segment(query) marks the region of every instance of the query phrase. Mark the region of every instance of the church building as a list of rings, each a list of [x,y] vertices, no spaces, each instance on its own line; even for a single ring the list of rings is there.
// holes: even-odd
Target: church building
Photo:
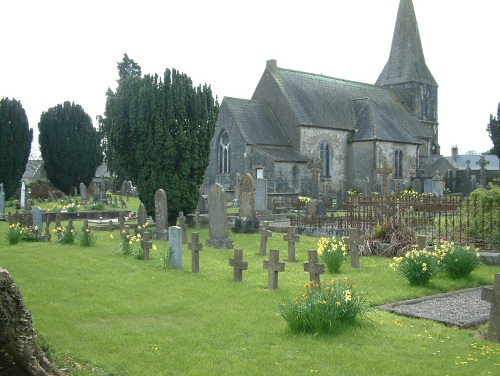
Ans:
[[[426,64],[412,0],[400,0],[389,59],[375,84],[360,83],[281,67],[275,59],[267,61],[264,71],[251,99],[223,97],[211,145],[210,160],[205,177],[205,188],[217,182],[227,190],[233,190],[238,176],[248,172],[255,178],[267,179],[268,194],[297,194],[311,197],[311,160],[320,159],[320,191],[328,194],[343,189],[364,190],[368,184],[370,191],[381,191],[381,167],[390,167],[393,186],[408,187],[417,173],[421,157],[439,155],[437,94],[438,86]]]

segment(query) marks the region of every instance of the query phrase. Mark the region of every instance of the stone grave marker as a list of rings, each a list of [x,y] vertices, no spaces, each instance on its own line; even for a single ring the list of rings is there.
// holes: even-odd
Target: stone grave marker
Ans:
[[[443,196],[444,188],[444,182],[443,178],[439,175],[439,172],[436,172],[436,174],[433,178],[432,180],[433,184],[432,194],[437,197],[441,197]]]
[[[255,184],[254,205],[254,209],[259,212],[263,213],[267,212],[267,199],[268,201],[267,192],[267,180],[265,179],[256,179]]]
[[[111,220],[108,221],[107,230],[111,232],[115,229],[114,228],[113,221]]]
[[[174,269],[178,269],[182,268],[182,229],[177,226],[170,226],[168,230],[169,230],[169,251],[171,255],[170,260],[170,267]]]
[[[141,238],[141,243],[143,251],[143,260],[147,261],[150,257],[150,251],[152,247],[152,242],[150,239],[150,234],[148,231],[144,231],[144,232]]]
[[[270,221],[264,221],[262,226],[259,230],[259,234],[261,235],[260,246],[260,250],[259,255],[263,257],[266,253],[267,247],[267,239],[272,236],[272,231],[269,230]]]
[[[42,210],[39,206],[35,206],[32,213],[33,219],[33,227],[38,229],[37,230],[37,238],[39,238],[39,239],[43,237],[43,227]]]
[[[279,250],[275,249],[271,249],[270,252],[269,260],[265,260],[263,263],[263,268],[268,270],[268,290],[274,290],[278,288],[278,273],[285,271],[285,263],[279,261]]]
[[[24,180],[21,184],[20,193],[20,207],[21,209],[25,209],[26,199],[26,186]]]
[[[45,231],[45,235],[44,237],[45,241],[50,242],[51,240],[52,234],[51,236],[50,229],[50,222],[47,222],[46,224]]]
[[[420,179],[416,179],[412,181],[412,186],[414,191],[420,194],[423,192],[422,181]]]
[[[432,179],[426,179],[424,182],[424,193],[429,194],[433,194],[433,183]]]
[[[0,219],[3,219],[5,216],[5,193],[3,187],[3,183],[0,183]]]
[[[350,251],[351,267],[354,268],[359,268],[359,246],[363,245],[364,240],[360,233],[359,229],[355,228],[351,228],[349,231],[349,237],[345,238],[344,240],[348,247]]]
[[[155,217],[156,227],[153,233],[153,238],[160,240],[166,240],[168,235],[168,214],[167,195],[163,189],[158,189],[155,194],[154,200],[155,202]]]
[[[192,254],[192,273],[196,275],[199,271],[199,252],[202,251],[202,245],[199,241],[199,235],[196,231],[191,234],[191,243],[188,244],[188,249],[191,250]]]
[[[138,219],[138,226],[140,229],[140,231],[141,233],[144,227],[147,222],[147,212],[146,212],[144,204],[141,202],[137,213]]]
[[[187,230],[188,226],[186,222],[186,217],[185,217],[183,212],[181,210],[177,219],[178,225],[182,230],[182,243],[184,244],[188,244],[187,237]]]
[[[89,228],[88,220],[86,218],[83,222],[82,231],[84,233],[86,233]]]
[[[325,267],[323,263],[319,263],[317,250],[308,250],[308,261],[304,263],[304,271],[309,273],[310,281],[314,281],[315,283],[320,284],[320,275],[325,273]]]
[[[247,261],[243,261],[243,251],[244,250],[235,248],[234,251],[234,257],[229,259],[229,266],[233,267],[233,281],[236,282],[242,281],[242,271],[248,269],[248,263]]]
[[[31,211],[31,190],[29,187],[26,192],[26,199],[25,206],[25,210],[30,211]]]
[[[486,168],[486,167],[490,162],[485,159],[484,155],[482,155],[479,161],[476,161],[476,164],[480,166],[480,180],[479,178],[480,186],[481,186],[485,188],[487,187]]]
[[[234,245],[232,240],[228,238],[228,229],[226,196],[222,186],[218,184],[215,184],[210,187],[210,191],[208,199],[209,203],[209,236],[206,241],[206,245],[210,247],[219,248],[232,249]]]
[[[390,183],[389,180],[390,176],[394,173],[394,168],[390,166],[388,162],[386,161],[385,161],[382,167],[378,168],[377,171],[378,174],[381,174],[382,178],[382,195],[386,197],[389,196],[389,187]]]
[[[68,223],[66,227],[66,231],[69,232],[74,232],[74,228],[73,221],[72,219],[68,219]]]
[[[241,191],[241,175],[238,173],[236,173],[235,184],[235,199],[238,204],[239,204],[240,197]]]
[[[199,230],[201,226],[200,223],[201,223],[200,212],[197,208],[195,211],[195,220],[194,218],[195,224],[195,229],[198,230]]]
[[[491,307],[490,312],[488,330],[488,340],[493,341],[500,342],[500,273],[495,273],[494,278],[493,286],[487,286],[482,288],[481,299],[491,303]]]
[[[87,199],[87,190],[85,185],[82,181],[79,186],[80,192],[80,194],[81,200],[86,201]]]
[[[291,226],[287,226],[287,233],[283,236],[283,240],[287,242],[288,244],[288,261],[293,262],[295,262],[295,253],[296,249],[295,244],[296,243],[300,241],[300,236],[296,235],[295,232],[295,227]]]
[[[239,218],[255,218],[255,208],[254,193],[255,189],[253,177],[248,173],[243,175],[241,180],[240,193],[240,197]]]

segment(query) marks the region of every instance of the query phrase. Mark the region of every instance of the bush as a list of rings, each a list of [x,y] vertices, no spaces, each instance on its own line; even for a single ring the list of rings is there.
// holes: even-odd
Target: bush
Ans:
[[[358,317],[363,317],[369,308],[364,294],[356,291],[352,285],[345,279],[338,281],[331,280],[329,283],[321,282],[319,285],[314,282],[309,282],[303,287],[301,296],[293,298],[292,300],[280,303],[277,308],[277,313],[284,318],[290,330],[295,333],[312,333],[333,334],[347,325],[354,323]]]
[[[402,274],[410,283],[410,284],[419,286],[427,284],[432,277],[441,269],[439,257],[434,252],[430,252],[426,250],[413,250],[407,252],[404,257],[394,257],[390,267],[394,270]]]
[[[470,273],[482,264],[479,253],[477,249],[473,249],[469,246],[464,246],[458,245],[452,242],[443,242],[440,244],[435,246],[435,251],[441,260],[442,269],[453,279],[458,279],[467,277]]]
[[[329,273],[338,273],[341,266],[347,258],[347,246],[342,238],[332,237],[331,238],[321,237],[317,244],[318,250],[318,254],[323,262],[326,266]]]

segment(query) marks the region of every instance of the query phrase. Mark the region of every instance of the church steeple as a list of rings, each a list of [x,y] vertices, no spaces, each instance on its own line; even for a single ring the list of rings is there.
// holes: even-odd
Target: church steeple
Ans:
[[[417,21],[412,0],[400,0],[399,8],[395,27],[389,59],[375,85],[389,87],[393,89],[409,111],[433,132],[433,145],[429,145],[429,154],[439,154],[438,135],[437,128],[438,124],[437,107],[437,91],[438,85],[426,64],[420,37]]]

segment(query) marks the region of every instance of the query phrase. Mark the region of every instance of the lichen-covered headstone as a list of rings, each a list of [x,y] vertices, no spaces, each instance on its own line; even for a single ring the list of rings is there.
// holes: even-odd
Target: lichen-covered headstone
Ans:
[[[82,181],[79,186],[80,192],[80,196],[83,201],[87,200],[87,190],[85,185]]]
[[[218,184],[214,184],[210,188],[208,200],[209,212],[209,236],[206,241],[206,245],[210,247],[219,248],[232,249],[234,245],[232,240],[228,238],[227,204],[226,200],[226,196],[222,186]]]
[[[254,192],[255,188],[254,183],[252,176],[248,173],[247,173],[242,176],[240,187],[240,200],[239,217],[244,218],[255,218],[254,197]]]
[[[167,197],[165,191],[162,189],[158,189],[155,194],[155,218],[156,228],[153,232],[153,238],[160,240],[166,240],[168,233],[168,216]]]
[[[37,231],[37,238],[41,238],[43,234],[43,227],[42,210],[39,206],[35,206],[32,213],[33,217],[33,227],[38,230]]]

